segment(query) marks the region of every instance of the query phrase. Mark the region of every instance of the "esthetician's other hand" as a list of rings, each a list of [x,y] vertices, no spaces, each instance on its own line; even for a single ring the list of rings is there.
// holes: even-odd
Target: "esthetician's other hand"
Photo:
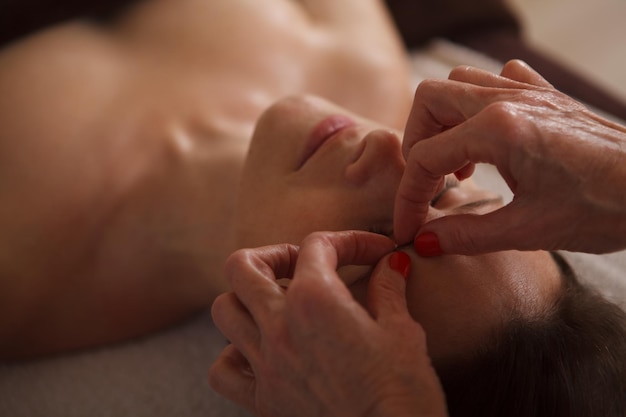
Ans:
[[[398,243],[405,243],[417,236],[415,242],[418,253],[433,256],[445,253],[473,254],[506,249],[562,249],[595,253],[615,251],[626,247],[626,160],[626,128],[598,116],[573,99],[556,90],[536,72],[520,61],[511,61],[504,67],[500,76],[476,68],[462,67],[452,71],[448,80],[428,80],[419,85],[405,132],[403,148],[407,166],[397,194],[394,219],[394,232]],[[429,203],[440,187],[444,175],[454,173],[460,178],[472,174],[474,163],[480,162],[494,164],[515,195],[513,201],[501,209],[485,215],[455,215],[429,221]]]
[[[313,233],[300,246],[280,245],[238,251],[228,259],[226,270],[233,292],[220,296],[213,305],[212,312],[215,324],[232,343],[225,348],[210,370],[210,384],[217,392],[259,416],[275,417],[354,416],[446,416],[445,401],[438,379],[431,365],[422,328],[409,315],[405,300],[405,280],[411,264],[405,253],[388,254],[395,246],[389,238],[364,232]],[[355,301],[335,270],[342,265],[373,265],[382,258],[369,283],[368,311]],[[281,277],[290,279],[288,289],[279,286]]]

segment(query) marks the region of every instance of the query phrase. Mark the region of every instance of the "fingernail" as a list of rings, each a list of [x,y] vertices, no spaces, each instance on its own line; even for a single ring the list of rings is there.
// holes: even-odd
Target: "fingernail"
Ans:
[[[431,232],[426,232],[416,237],[414,243],[414,247],[416,251],[420,256],[425,257],[434,257],[439,256],[444,254],[440,246],[439,241],[437,235]]]
[[[389,264],[390,268],[398,272],[406,279],[409,277],[411,266],[411,262],[410,258],[406,253],[399,251],[392,253],[389,259]]]

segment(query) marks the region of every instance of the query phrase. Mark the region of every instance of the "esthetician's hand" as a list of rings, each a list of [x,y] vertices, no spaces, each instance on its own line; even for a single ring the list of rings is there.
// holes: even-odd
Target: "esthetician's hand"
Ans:
[[[210,370],[210,384],[217,392],[259,416],[275,417],[354,416],[446,416],[443,392],[429,359],[423,329],[409,315],[405,300],[405,277],[409,274],[410,262],[407,255],[398,251],[388,255],[394,248],[393,242],[385,237],[364,232],[312,233],[300,246],[280,245],[238,251],[228,259],[226,270],[233,292],[220,296],[213,305],[212,312],[215,324],[232,343],[225,348]],[[369,283],[368,312],[356,302],[336,271],[340,265],[373,265],[383,256]],[[287,290],[279,285],[282,278],[290,279]]]
[[[425,257],[447,253],[471,254],[508,249],[562,249],[595,253],[615,251],[626,247],[626,128],[601,118],[573,99],[556,90],[536,72],[520,61],[510,61],[504,68],[500,76],[474,68],[464,67],[453,70],[448,80],[428,80],[419,85],[405,132],[403,148],[407,166],[397,194],[394,219],[394,231],[398,244],[408,242],[416,236],[415,249]],[[475,162],[494,164],[515,195],[513,201],[501,209],[485,215],[455,215],[428,221],[429,203],[440,187],[444,175],[453,173],[462,178],[471,175]]]

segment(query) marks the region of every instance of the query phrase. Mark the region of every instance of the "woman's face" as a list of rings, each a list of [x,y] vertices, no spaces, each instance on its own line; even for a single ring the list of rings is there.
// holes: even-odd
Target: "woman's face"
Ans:
[[[320,99],[295,97],[280,101],[265,112],[258,121],[250,147],[244,170],[242,186],[239,196],[238,236],[240,246],[253,247],[275,242],[300,242],[303,237],[315,230],[341,230],[352,229],[391,232],[394,193],[404,168],[398,137],[396,133],[353,115],[342,109]]]
[[[255,130],[244,170],[238,205],[238,246],[253,247],[283,242],[299,243],[308,233],[321,230],[368,230],[388,235],[392,232],[393,206],[396,192],[405,164],[401,152],[400,134],[361,118],[318,98],[310,97],[293,97],[278,102],[262,115]],[[412,315],[426,329],[430,353],[436,358],[453,355],[473,346],[516,310],[529,314],[538,313],[553,300],[560,287],[560,273],[548,253],[542,252],[501,252],[478,256],[447,256],[427,259],[419,257],[410,249],[406,249],[412,259],[412,272],[407,284],[407,301]],[[443,191],[433,202],[429,219],[456,213],[486,213],[503,205],[499,196],[476,187],[469,181],[459,183],[449,178]],[[365,299],[366,280],[361,280],[352,287],[356,298]]]

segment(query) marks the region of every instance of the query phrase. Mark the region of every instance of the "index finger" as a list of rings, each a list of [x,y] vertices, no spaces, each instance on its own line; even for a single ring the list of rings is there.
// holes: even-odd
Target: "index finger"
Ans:
[[[230,284],[232,290],[240,301],[255,319],[261,320],[275,308],[280,306],[283,298],[283,291],[276,280],[280,278],[291,277],[298,257],[298,246],[283,244],[252,249],[245,249],[237,251],[230,256],[226,262],[225,269],[225,275]]]
[[[355,231],[345,231],[341,232],[319,232],[311,234],[302,242],[294,275],[295,279],[318,279],[326,275],[330,272],[335,272],[339,266],[350,265],[373,265],[383,256],[393,250],[396,244],[390,239],[381,235],[367,232]]]
[[[413,147],[409,155],[404,172],[399,184],[395,200],[393,222],[395,241],[400,245],[408,243],[415,235],[424,222],[427,216],[431,201],[439,188],[445,174],[432,172],[422,165],[418,151],[418,147]],[[454,169],[449,172],[454,172]]]
[[[351,298],[346,286],[337,273],[337,267],[348,265],[375,265],[381,257],[393,250],[395,246],[394,242],[386,236],[360,231],[345,231],[341,232],[317,232],[310,235],[302,242],[293,278],[289,288],[289,294],[310,294],[323,288],[325,298],[342,297],[346,300]]]
[[[508,154],[516,152],[512,149],[522,143],[513,136],[509,126],[519,126],[514,103],[501,102],[490,106],[484,111],[460,125],[445,131],[434,137],[422,140],[414,145],[409,154],[406,167],[397,192],[394,211],[394,233],[398,244],[403,244],[413,238],[426,219],[431,200],[435,195],[439,183],[445,175],[455,172],[470,163],[489,163],[496,166],[510,188],[515,183],[508,170]]]
[[[286,294],[286,301],[290,309],[292,318],[300,330],[316,331],[323,327],[325,336],[335,335],[334,331],[346,327],[339,326],[335,328],[328,324],[346,320],[353,325],[357,317],[366,317],[368,313],[354,299],[346,286],[337,273],[337,267],[347,265],[375,265],[381,257],[393,250],[395,245],[392,240],[384,236],[366,232],[350,231],[346,232],[318,232],[308,236],[302,243],[293,279]]]

